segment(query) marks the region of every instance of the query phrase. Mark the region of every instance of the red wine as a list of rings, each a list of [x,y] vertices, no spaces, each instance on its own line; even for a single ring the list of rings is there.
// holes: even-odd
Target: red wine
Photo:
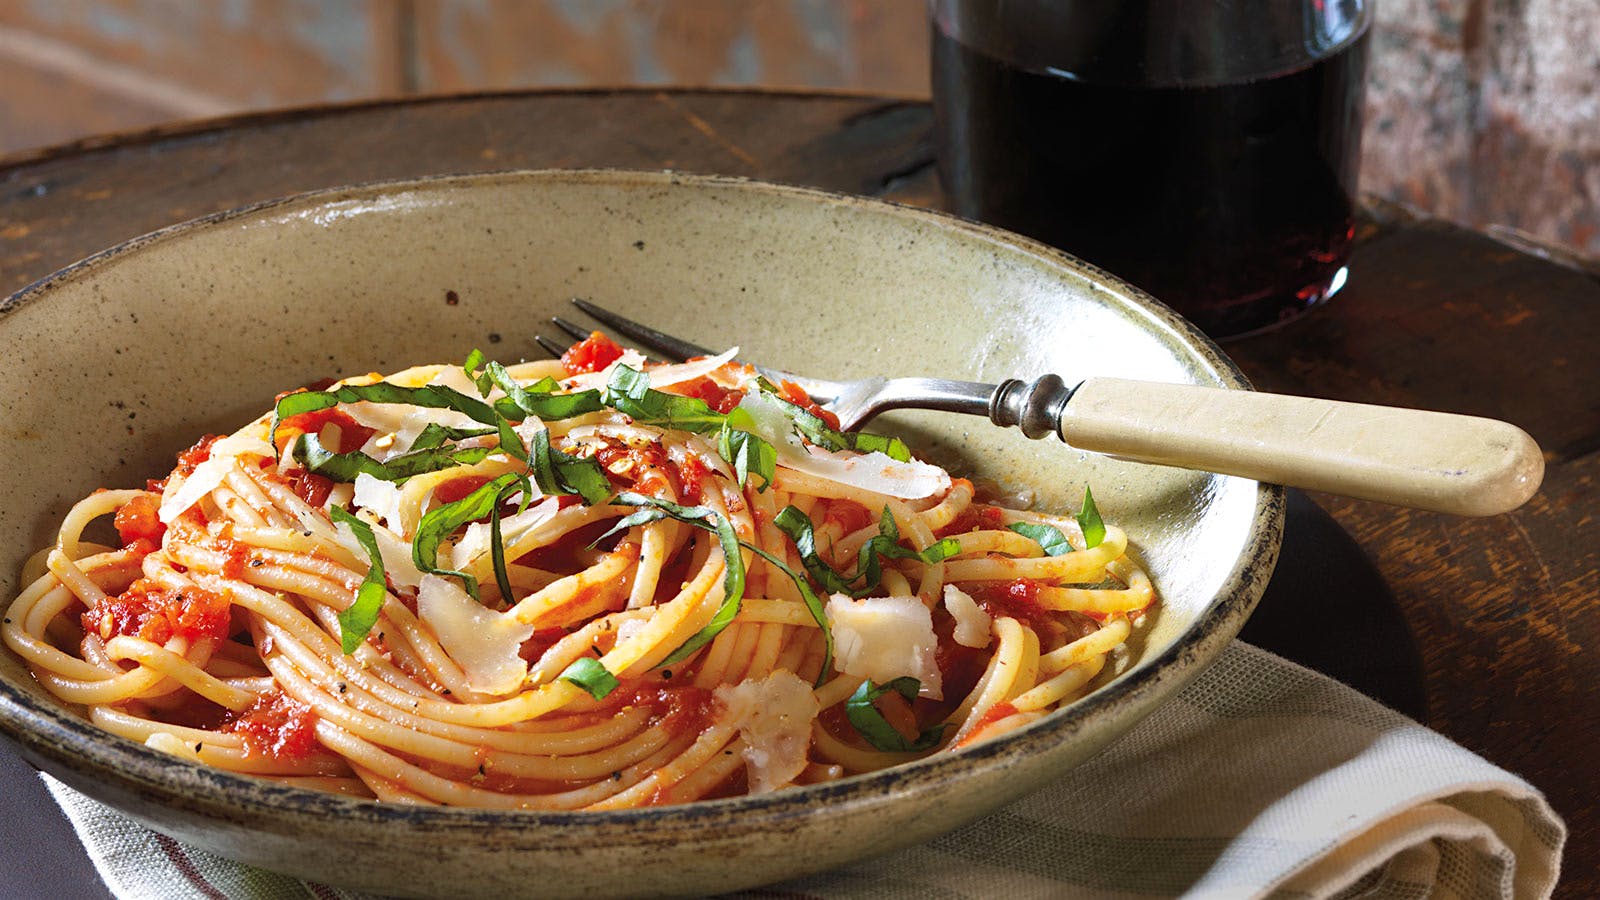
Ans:
[[[1097,82],[1052,70],[1026,70],[968,47],[935,27],[932,54],[942,178],[956,212],[1043,240],[1124,278],[1168,303],[1215,337],[1257,331],[1320,302],[1341,285],[1352,239],[1366,47],[1365,33],[1302,67],[1236,83],[1157,87]]]

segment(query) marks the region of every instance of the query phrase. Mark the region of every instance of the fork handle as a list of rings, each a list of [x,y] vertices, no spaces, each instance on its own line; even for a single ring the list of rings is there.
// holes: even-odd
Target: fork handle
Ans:
[[[1471,416],[1281,395],[1112,378],[1089,378],[1054,406],[1059,436],[1073,447],[1131,460],[1240,476],[1257,480],[1451,514],[1484,516],[1510,512],[1531,497],[1541,482],[1544,464],[1539,447],[1526,432],[1509,423]]]

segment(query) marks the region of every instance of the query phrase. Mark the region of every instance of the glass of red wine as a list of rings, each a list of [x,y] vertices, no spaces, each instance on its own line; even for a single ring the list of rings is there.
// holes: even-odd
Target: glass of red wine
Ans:
[[[932,68],[940,173],[955,212],[1046,241],[1142,287],[1219,339],[1272,328],[1329,298],[1344,285],[1351,246],[1371,3],[1359,0],[933,0]]]

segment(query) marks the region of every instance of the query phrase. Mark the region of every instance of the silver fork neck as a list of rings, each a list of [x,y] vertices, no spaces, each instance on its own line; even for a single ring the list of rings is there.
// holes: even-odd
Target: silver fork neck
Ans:
[[[1007,379],[996,388],[990,400],[988,414],[993,423],[1003,427],[1017,425],[1028,438],[1036,439],[1051,434],[1059,434],[1059,425],[1064,408],[1076,390],[1076,386],[1070,387],[1057,375],[1045,374],[1028,383],[1018,379]]]

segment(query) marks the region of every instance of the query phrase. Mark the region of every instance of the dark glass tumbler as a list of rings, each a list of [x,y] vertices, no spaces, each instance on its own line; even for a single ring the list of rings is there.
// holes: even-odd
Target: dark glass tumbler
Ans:
[[[1046,241],[1124,278],[1172,306],[1216,338],[1266,329],[1326,300],[1343,286],[1352,240],[1370,4],[1365,0],[933,0],[933,95],[938,128],[940,173],[955,212]]]

